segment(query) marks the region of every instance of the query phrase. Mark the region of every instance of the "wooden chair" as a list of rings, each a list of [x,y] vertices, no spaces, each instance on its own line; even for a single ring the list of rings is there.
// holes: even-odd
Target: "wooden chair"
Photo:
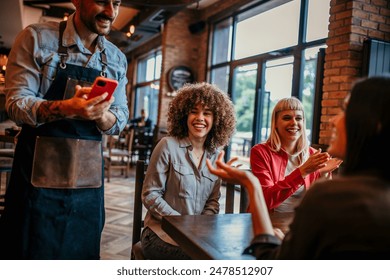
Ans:
[[[240,194],[240,198],[239,203],[240,201],[239,209],[239,213],[246,213],[247,211],[248,205],[249,203],[246,190],[244,186],[227,183],[226,184],[226,195],[225,208],[225,212],[226,214],[230,214],[234,213],[235,194],[237,190],[238,190]]]
[[[112,174],[112,170],[120,170],[122,175],[123,173],[127,179],[130,168],[131,159],[132,139],[133,135],[131,131],[123,135],[125,136],[120,137],[112,135],[105,136],[107,139],[107,145],[103,152],[107,182],[109,182]]]
[[[143,160],[147,163],[150,157],[153,146],[153,142],[154,138],[153,136],[153,132],[150,128],[140,127],[136,127],[132,129],[133,135],[131,147],[131,154],[132,160],[135,156],[138,160]]]
[[[131,260],[141,260],[145,258],[142,252],[141,243],[140,239],[142,230],[144,226],[143,215],[143,206],[141,197],[142,195],[142,188],[145,175],[147,169],[147,165],[144,160],[138,160],[136,163],[135,188],[134,199],[133,226],[132,230],[132,245],[130,255]]]

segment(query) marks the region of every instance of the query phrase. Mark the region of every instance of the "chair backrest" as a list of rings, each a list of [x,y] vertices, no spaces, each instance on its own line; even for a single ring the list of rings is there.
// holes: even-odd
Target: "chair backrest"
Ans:
[[[235,199],[235,194],[238,190],[240,194],[239,213],[246,213],[247,211],[248,205],[248,201],[247,192],[244,186],[227,183],[226,184],[226,192],[225,209],[225,213],[229,214],[234,213],[235,205],[234,207]]]
[[[146,170],[147,169],[147,165],[144,160],[138,160],[136,163],[135,187],[134,200],[133,224],[132,241],[133,245],[140,241],[141,232],[143,227],[143,210],[142,197],[141,199],[142,193],[142,188]]]

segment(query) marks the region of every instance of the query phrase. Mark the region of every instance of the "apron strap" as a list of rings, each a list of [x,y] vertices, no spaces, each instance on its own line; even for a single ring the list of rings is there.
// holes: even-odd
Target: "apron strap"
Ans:
[[[101,58],[102,70],[100,74],[101,76],[106,77],[107,77],[107,75],[106,71],[108,63],[107,62],[107,57],[105,53],[105,48],[100,54]]]
[[[66,21],[61,21],[59,25],[59,39],[58,53],[60,57],[61,61],[60,62],[60,67],[63,69],[67,68],[66,67],[66,60],[68,56],[68,51],[67,47],[63,46],[63,42],[62,42],[64,31],[66,27]],[[100,73],[100,76],[107,77],[107,73],[106,72],[108,63],[107,62],[107,57],[105,53],[105,48],[100,54],[100,60],[102,67],[102,69]]]
[[[60,57],[61,60],[60,65],[61,68],[64,69],[66,68],[66,60],[68,56],[68,51],[66,47],[64,47],[62,43],[63,35],[66,25],[66,21],[61,21],[59,27],[59,40],[58,53]]]

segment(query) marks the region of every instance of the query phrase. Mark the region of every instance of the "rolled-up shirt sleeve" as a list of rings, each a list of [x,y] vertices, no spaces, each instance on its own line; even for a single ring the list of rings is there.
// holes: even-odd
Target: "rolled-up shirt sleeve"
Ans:
[[[24,123],[33,126],[37,126],[37,111],[39,107],[44,100],[40,90],[41,70],[38,62],[36,59],[39,55],[39,50],[36,44],[37,40],[37,32],[32,28],[26,28],[18,35],[10,52],[7,66],[5,90],[6,96],[6,108],[9,118],[19,125]]]
[[[128,122],[129,114],[127,99],[126,94],[126,85],[128,81],[125,75],[119,81],[117,89],[114,93],[115,101],[111,106],[109,111],[116,116],[116,121],[114,125],[109,129],[105,131],[101,131],[102,133],[112,135],[119,134],[124,128]]]

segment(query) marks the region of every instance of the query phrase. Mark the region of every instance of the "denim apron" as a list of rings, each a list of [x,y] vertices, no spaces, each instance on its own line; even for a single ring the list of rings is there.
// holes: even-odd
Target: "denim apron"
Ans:
[[[0,248],[6,259],[99,259],[101,235],[104,223],[104,206],[103,165],[101,143],[101,134],[97,129],[94,121],[70,119],[65,119],[33,127],[24,124],[19,135],[15,153],[14,164],[6,197],[6,207],[2,223],[3,238],[0,242],[5,241],[5,248]],[[98,141],[101,152],[94,153],[93,157],[99,162],[97,171],[100,185],[93,187],[73,188],[41,187],[32,184],[32,170],[36,162],[41,160],[39,156],[34,159],[37,139],[41,137],[49,137],[57,140]],[[58,66],[56,77],[45,96],[46,100],[64,100],[64,92],[69,79],[92,83],[96,77],[100,75],[105,76],[107,61],[103,51],[101,55],[102,70],[87,68],[66,63],[68,49],[62,46],[62,36],[66,23],[60,23],[59,47],[58,52],[61,58],[61,62]],[[75,157],[84,160],[89,157],[81,150],[77,155],[68,155],[64,153],[63,157]],[[47,179],[50,185],[50,175]]]

